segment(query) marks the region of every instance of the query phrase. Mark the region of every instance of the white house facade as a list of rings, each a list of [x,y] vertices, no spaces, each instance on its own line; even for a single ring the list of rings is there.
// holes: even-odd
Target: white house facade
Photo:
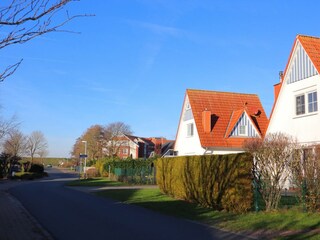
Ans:
[[[293,136],[301,145],[312,145],[320,143],[320,118],[318,101],[320,89],[320,78],[319,74],[320,66],[320,38],[298,35],[296,39],[285,71],[281,78],[281,82],[275,85],[275,101],[267,130],[267,134],[270,133],[281,132]]]
[[[193,115],[188,96],[186,94],[185,98],[185,102],[184,100],[180,121],[176,138],[175,146],[174,151],[176,151],[178,155],[182,156],[189,155],[203,155],[206,151],[201,145],[199,136],[195,121]]]

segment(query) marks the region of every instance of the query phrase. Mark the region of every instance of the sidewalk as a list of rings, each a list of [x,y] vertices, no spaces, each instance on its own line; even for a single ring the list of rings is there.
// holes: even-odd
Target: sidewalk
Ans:
[[[7,240],[53,240],[49,233],[43,228],[23,206],[20,202],[7,192],[9,188],[19,185],[27,184],[27,182],[22,182],[6,180],[0,180],[0,239]]]

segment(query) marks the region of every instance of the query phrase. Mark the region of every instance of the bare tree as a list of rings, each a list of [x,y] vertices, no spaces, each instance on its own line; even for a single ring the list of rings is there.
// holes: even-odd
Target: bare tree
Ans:
[[[4,151],[4,155],[5,153],[7,157],[6,159],[7,165],[7,169],[4,169],[6,174],[8,174],[12,172],[13,167],[21,157],[24,154],[26,145],[26,137],[23,133],[16,129],[9,131],[8,135],[5,140],[3,145]]]
[[[33,160],[36,155],[38,155],[40,156],[43,151],[47,150],[48,146],[47,142],[42,132],[40,131],[35,131],[31,133],[27,140],[26,149],[27,154],[31,157],[31,163],[33,163]]]
[[[117,155],[118,152],[120,148],[123,144],[125,139],[123,139],[125,133],[126,134],[132,134],[131,127],[128,125],[122,122],[115,122],[107,125],[104,129],[104,144],[103,146],[105,151],[107,155],[113,157],[111,156]]]
[[[60,28],[63,26],[74,18],[89,15],[69,15],[68,11],[63,11],[69,3],[78,1],[80,0],[11,0],[9,1],[5,1],[0,8],[0,26],[2,32],[5,33],[4,37],[0,38],[0,49],[1,49],[14,44],[21,44],[31,40],[39,36],[52,32],[69,32]],[[18,62],[8,66],[0,74],[0,82],[2,81],[14,73],[21,63],[22,59],[18,61]],[[56,22],[55,19],[64,19]],[[65,16],[60,17],[64,12]]]
[[[253,172],[255,180],[258,185],[258,188],[266,205],[266,211],[277,209],[281,196],[281,192],[284,188],[290,174],[289,167],[289,163],[294,160],[292,159],[297,157],[296,152],[297,146],[296,142],[293,138],[282,133],[270,133],[263,139],[258,138],[249,140],[244,143],[244,149],[253,155],[254,159],[254,167]]]
[[[7,120],[0,117],[0,141],[9,133],[17,128],[19,124],[16,119],[17,118],[13,117]]]
[[[25,152],[26,146],[26,137],[23,133],[18,130],[13,130],[8,133],[8,137],[6,139],[4,143],[4,152],[9,154],[13,156],[17,156],[21,157]]]

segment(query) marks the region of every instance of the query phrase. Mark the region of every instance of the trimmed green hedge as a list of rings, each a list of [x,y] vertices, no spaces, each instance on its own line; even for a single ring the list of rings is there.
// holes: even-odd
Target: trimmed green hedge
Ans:
[[[252,168],[253,160],[251,156],[242,152],[241,154],[217,155],[188,156],[169,158],[161,158],[156,161],[157,183],[161,191],[176,198],[182,199],[200,204],[201,206],[208,207],[218,210],[225,210],[233,212],[247,212],[251,207],[253,198],[252,187]]]

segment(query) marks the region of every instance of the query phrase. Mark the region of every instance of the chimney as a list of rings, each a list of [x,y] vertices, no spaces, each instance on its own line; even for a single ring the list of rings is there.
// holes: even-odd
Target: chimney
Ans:
[[[279,77],[281,83],[283,79],[283,71],[279,71]]]
[[[210,133],[211,131],[211,111],[208,111],[206,108],[202,113],[202,123],[204,130],[205,133]]]
[[[275,84],[274,87],[274,100],[276,101],[278,97],[281,87],[281,83],[277,83],[279,84]]]

